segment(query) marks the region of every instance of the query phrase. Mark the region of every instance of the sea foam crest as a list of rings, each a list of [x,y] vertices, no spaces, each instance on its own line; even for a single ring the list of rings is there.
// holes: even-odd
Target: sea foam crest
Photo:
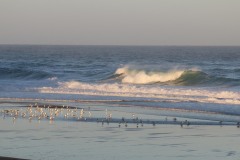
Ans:
[[[150,71],[134,69],[130,69],[129,67],[125,66],[126,67],[118,68],[115,73],[116,74],[121,75],[122,79],[122,83],[141,84],[146,84],[160,82],[166,82],[175,80],[181,77],[181,76],[184,72],[184,70],[171,70],[166,72]]]

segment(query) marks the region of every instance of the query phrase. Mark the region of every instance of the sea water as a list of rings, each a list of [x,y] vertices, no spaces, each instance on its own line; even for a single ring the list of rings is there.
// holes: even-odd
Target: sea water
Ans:
[[[0,45],[0,98],[41,99],[72,100],[93,100],[120,101],[130,104],[139,106],[172,108],[211,111],[232,114],[240,114],[240,47],[205,47],[183,46],[45,46],[23,45]]]
[[[239,133],[236,123],[240,121],[240,47],[160,46],[45,46],[23,45],[0,45],[0,127],[0,156],[8,156],[32,159],[145,159],[237,159],[239,155],[238,147]],[[29,106],[34,105],[33,112],[38,110],[38,103],[40,107],[44,105],[69,106],[76,108],[78,112],[83,108],[86,114],[91,111],[91,116],[85,115],[85,119],[78,119],[71,117],[65,119],[63,112],[52,121],[48,119],[31,119],[19,116],[15,119],[14,115],[7,113],[12,110],[23,113],[27,110]],[[99,118],[102,120],[111,113],[113,121],[109,124],[98,122]],[[123,117],[129,121],[127,128],[123,123],[117,124]],[[181,121],[191,121],[191,126],[179,125]],[[144,122],[144,126],[134,122],[138,118]],[[172,121],[177,117],[177,122]],[[153,120],[157,125],[152,125]],[[46,112],[50,111],[45,107]]]

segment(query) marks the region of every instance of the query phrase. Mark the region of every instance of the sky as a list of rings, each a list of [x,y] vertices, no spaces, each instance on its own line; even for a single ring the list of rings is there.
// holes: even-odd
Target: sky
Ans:
[[[0,0],[0,44],[37,44],[60,45],[235,45],[240,46],[240,0]]]

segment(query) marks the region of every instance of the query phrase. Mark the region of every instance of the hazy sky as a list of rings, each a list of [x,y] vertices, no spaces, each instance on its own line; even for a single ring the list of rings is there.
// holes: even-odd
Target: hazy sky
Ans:
[[[79,45],[116,45],[240,45],[240,0],[0,0],[0,44],[68,44]]]

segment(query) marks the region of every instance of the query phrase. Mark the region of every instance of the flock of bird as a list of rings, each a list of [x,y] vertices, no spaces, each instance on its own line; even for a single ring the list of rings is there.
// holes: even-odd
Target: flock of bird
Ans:
[[[52,121],[61,115],[63,115],[64,118],[67,119],[71,117],[73,118],[82,119],[85,114],[85,113],[84,109],[80,109],[66,106],[53,106],[47,105],[49,106],[43,105],[41,106],[36,103],[35,105],[29,105],[29,106],[25,108],[15,109],[2,110],[1,113],[3,114],[3,118],[5,118],[7,116],[13,117],[13,120],[15,120],[20,117],[24,118],[28,118],[31,123],[32,118],[33,119],[41,120],[46,119]],[[88,111],[88,117],[91,117],[91,113],[92,112]]]
[[[90,106],[89,108],[85,110],[82,108],[64,106],[39,105],[36,103],[35,105],[31,105],[31,104],[27,107],[22,108],[18,109],[9,109],[1,110],[1,114],[3,115],[3,119],[5,119],[5,117],[12,117],[14,124],[17,118],[25,118],[29,120],[30,123],[33,119],[38,121],[43,120],[48,120],[52,122],[56,119],[70,119],[82,121],[93,122],[97,122],[97,123],[101,122],[102,126],[106,123],[109,125],[110,121],[112,123],[118,123],[118,127],[120,128],[122,126],[128,127],[128,123],[132,123],[136,124],[137,129],[141,126],[142,128],[144,124],[150,124],[153,126],[161,122],[146,120],[144,121],[133,114],[131,118],[127,119],[123,117],[121,119],[112,117],[112,113],[110,112],[106,109],[105,111],[105,115],[101,118],[96,118],[92,117],[92,114],[90,110]],[[165,121],[166,123],[168,120],[168,124],[179,124],[182,128],[184,125],[188,126],[191,124],[189,120],[182,121],[178,121],[175,117],[169,122],[167,117],[166,116]],[[237,122],[237,127],[240,128],[240,122]],[[222,126],[222,121],[219,121],[219,125]]]
[[[118,123],[119,120],[119,123],[118,125],[120,128],[123,123],[125,127],[127,127],[129,123],[136,123],[138,128],[139,122],[143,127],[143,122],[142,120],[138,120],[138,117],[135,117],[135,114],[132,114],[132,121],[128,121],[123,118],[120,120],[112,118],[112,113],[110,112],[106,109],[104,118],[96,118],[92,117],[92,114],[90,110],[90,106],[89,108],[85,110],[82,108],[80,109],[76,107],[63,106],[39,105],[37,103],[34,105],[31,104],[27,107],[22,107],[19,109],[9,109],[1,110],[1,114],[3,115],[3,120],[7,117],[12,117],[14,123],[16,122],[17,118],[24,118],[29,120],[30,123],[33,120],[39,120],[37,121],[44,120],[48,120],[51,122],[58,118],[59,119],[66,119],[70,120],[71,119],[90,122],[96,121],[97,123],[101,122],[103,127],[104,123],[110,124],[108,123]],[[155,122],[152,122],[153,126],[155,126]]]

